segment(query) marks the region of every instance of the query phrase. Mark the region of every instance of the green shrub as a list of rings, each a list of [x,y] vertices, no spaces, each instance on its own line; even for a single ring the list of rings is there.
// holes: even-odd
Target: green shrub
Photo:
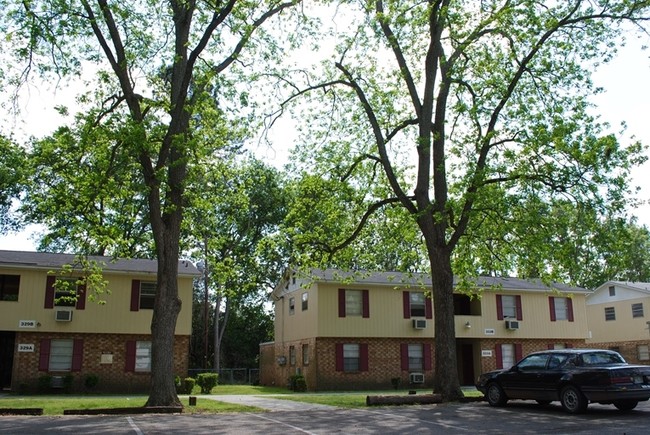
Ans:
[[[289,379],[289,389],[293,391],[300,392],[305,392],[307,389],[306,381],[303,375],[292,375]]]
[[[391,383],[395,390],[397,390],[398,389],[401,382],[401,378],[399,377],[393,377],[395,378],[391,378]]]
[[[186,377],[188,378],[183,379],[183,385],[182,390],[183,390],[185,394],[192,394],[192,392],[196,383],[195,379],[191,377]]]
[[[38,378],[37,389],[39,393],[46,393],[50,392],[51,387],[52,377],[48,375],[43,375]]]
[[[99,381],[99,379],[98,375],[94,374],[90,374],[85,377],[84,383],[85,387],[89,390],[93,390],[97,385]]]
[[[212,390],[218,383],[218,374],[214,373],[200,373],[197,378],[197,384],[200,386],[202,394],[209,394]]]
[[[70,393],[72,389],[72,385],[74,380],[74,376],[71,374],[66,374],[63,378],[63,391],[66,393]]]

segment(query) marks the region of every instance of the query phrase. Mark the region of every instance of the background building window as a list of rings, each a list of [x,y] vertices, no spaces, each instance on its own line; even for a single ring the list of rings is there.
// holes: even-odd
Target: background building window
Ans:
[[[135,366],[135,372],[151,372],[151,341],[136,341]]]
[[[606,307],[604,308],[605,316],[605,320],[608,321],[612,321],[616,320],[615,309],[615,307]]]
[[[648,345],[638,345],[637,348],[637,352],[638,360],[643,361],[645,361],[650,360],[650,349]]]
[[[77,297],[77,278],[56,278],[55,284],[54,305],[57,307],[73,307],[76,305]]]
[[[295,346],[289,346],[289,363],[291,366],[295,366],[296,364],[296,351]]]
[[[356,372],[360,370],[360,349],[358,344],[343,344],[343,367],[345,372]]]
[[[49,365],[48,370],[51,372],[69,372],[72,368],[73,349],[74,343],[72,339],[53,339],[50,344]]]
[[[633,318],[645,317],[644,316],[643,303],[635,303],[633,304],[632,305],[632,314]]]
[[[290,298],[289,299],[289,314],[292,315],[295,313],[295,299],[296,298],[292,297]]]
[[[153,309],[155,300],[156,288],[156,282],[140,282],[139,309]]]
[[[551,321],[562,320],[567,320],[570,322],[574,322],[573,308],[573,304],[571,299],[566,297],[549,297],[550,313]]]
[[[304,311],[308,310],[308,294],[309,293],[305,292],[303,293],[302,294],[302,311]]]
[[[503,318],[510,318],[514,319],[517,317],[516,302],[516,297],[513,295],[501,295],[502,306],[502,310]]]
[[[410,292],[410,315],[413,317],[424,317],[426,312],[425,309],[425,294],[422,292]]]
[[[345,290],[345,312],[346,316],[362,316],[362,292],[359,290]]]
[[[309,345],[307,344],[303,344],[302,347],[302,364],[304,365],[308,365],[309,363]]]
[[[18,300],[20,281],[20,275],[0,275],[0,301],[16,301]]]
[[[408,344],[408,366],[409,370],[416,370],[420,371],[424,369],[424,363],[423,344]]]
[[[616,295],[615,286],[609,286],[608,291],[609,289],[609,296],[612,297]]]

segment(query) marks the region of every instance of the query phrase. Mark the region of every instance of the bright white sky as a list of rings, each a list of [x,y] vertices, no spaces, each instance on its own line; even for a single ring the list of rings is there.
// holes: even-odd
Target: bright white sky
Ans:
[[[609,122],[614,132],[619,131],[619,125],[624,121],[627,125],[627,136],[620,139],[622,143],[629,143],[632,136],[650,146],[650,53],[641,49],[641,44],[632,40],[610,64],[601,67],[594,75],[595,84],[604,88],[605,92],[593,100],[599,107],[598,113],[603,121]],[[62,117],[54,110],[54,106],[62,104],[72,105],[73,99],[65,89],[56,92],[46,89],[41,90],[32,88],[26,97],[21,108],[23,117],[11,126],[7,126],[19,137],[42,137],[52,132],[57,127],[69,121]],[[32,227],[20,233],[0,236],[0,249],[34,251],[36,246],[33,236],[39,227]],[[633,183],[642,188],[639,198],[646,203],[650,198],[650,162],[633,172]],[[286,147],[279,147],[272,150],[266,149],[257,150],[267,162],[280,165],[287,160]],[[634,210],[630,208],[630,213],[638,217],[640,223],[650,226],[650,205],[645,205]],[[282,135],[285,140],[292,135],[284,130]],[[286,123],[281,126],[286,128]]]

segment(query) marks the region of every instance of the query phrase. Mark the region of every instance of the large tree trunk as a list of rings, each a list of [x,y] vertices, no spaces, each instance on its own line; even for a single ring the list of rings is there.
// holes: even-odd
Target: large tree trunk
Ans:
[[[177,238],[164,237],[163,249],[159,249],[157,278],[158,282],[151,326],[152,340],[151,373],[151,388],[149,397],[145,406],[182,406],[176,392],[174,379],[176,374],[174,370],[174,341],[176,322],[181,309],[181,301],[178,296],[178,247]]]
[[[444,236],[445,232],[445,226],[443,221],[436,221],[431,213],[422,213],[418,219],[418,224],[423,234],[431,269],[433,305],[434,309],[435,359],[434,384],[434,393],[439,394],[444,401],[455,401],[464,397],[460,385],[457,363],[454,308],[453,293],[454,289],[453,274],[451,263],[451,256],[452,250],[447,247]]]

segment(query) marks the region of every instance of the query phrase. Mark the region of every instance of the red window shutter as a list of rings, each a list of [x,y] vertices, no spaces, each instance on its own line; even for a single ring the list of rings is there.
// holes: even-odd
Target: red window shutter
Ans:
[[[50,347],[51,344],[49,339],[43,339],[40,341],[39,352],[39,371],[48,371],[49,367],[49,363]]]
[[[423,346],[424,368],[424,370],[431,370],[432,368],[432,347],[430,343],[425,343]]]
[[[404,319],[409,319],[410,317],[410,295],[409,291],[403,291],[403,315]]]
[[[82,367],[83,353],[83,339],[74,339],[71,371],[80,371]]]
[[[497,294],[496,297],[497,317],[498,320],[503,320],[504,316],[503,317],[502,297],[501,295]]]
[[[425,297],[425,315],[426,319],[431,319],[433,318],[432,301],[430,297]]]
[[[500,344],[497,344],[495,347],[496,367],[498,369],[503,369],[502,349]]]
[[[140,280],[132,280],[131,293],[131,297],[130,310],[133,311],[139,311],[140,289]]]
[[[567,298],[567,302],[568,320],[569,322],[573,322],[574,320],[573,305],[572,300],[571,298]]]
[[[369,318],[369,290],[362,290],[362,317],[365,318]]]
[[[345,293],[345,289],[339,289],[338,292],[338,316],[341,317],[346,317],[346,308]]]
[[[49,275],[46,280],[45,298],[44,307],[46,309],[53,309],[54,305],[55,292],[54,285],[56,278],[55,276]]]
[[[344,363],[343,348],[343,344],[338,342],[335,346],[335,353],[336,371],[344,371]]]
[[[522,345],[520,344],[516,344],[514,345],[515,349],[515,362],[517,362],[521,360],[523,355],[522,350]]]
[[[136,341],[130,340],[126,342],[125,372],[135,372],[136,347]]]
[[[401,370],[405,370],[403,371],[409,370],[408,351],[408,344],[404,343],[401,343],[400,346],[401,368]]]
[[[367,343],[363,343],[359,345],[360,353],[360,371],[368,371],[369,369],[369,360],[368,345]]]
[[[549,297],[549,301],[550,317],[551,321],[556,321],[555,306],[555,301],[554,297]]]
[[[522,306],[521,295],[516,295],[516,316],[517,320],[523,320]]]
[[[83,310],[85,309],[86,297],[86,285],[79,285],[77,289],[77,294],[76,309],[79,310]]]

